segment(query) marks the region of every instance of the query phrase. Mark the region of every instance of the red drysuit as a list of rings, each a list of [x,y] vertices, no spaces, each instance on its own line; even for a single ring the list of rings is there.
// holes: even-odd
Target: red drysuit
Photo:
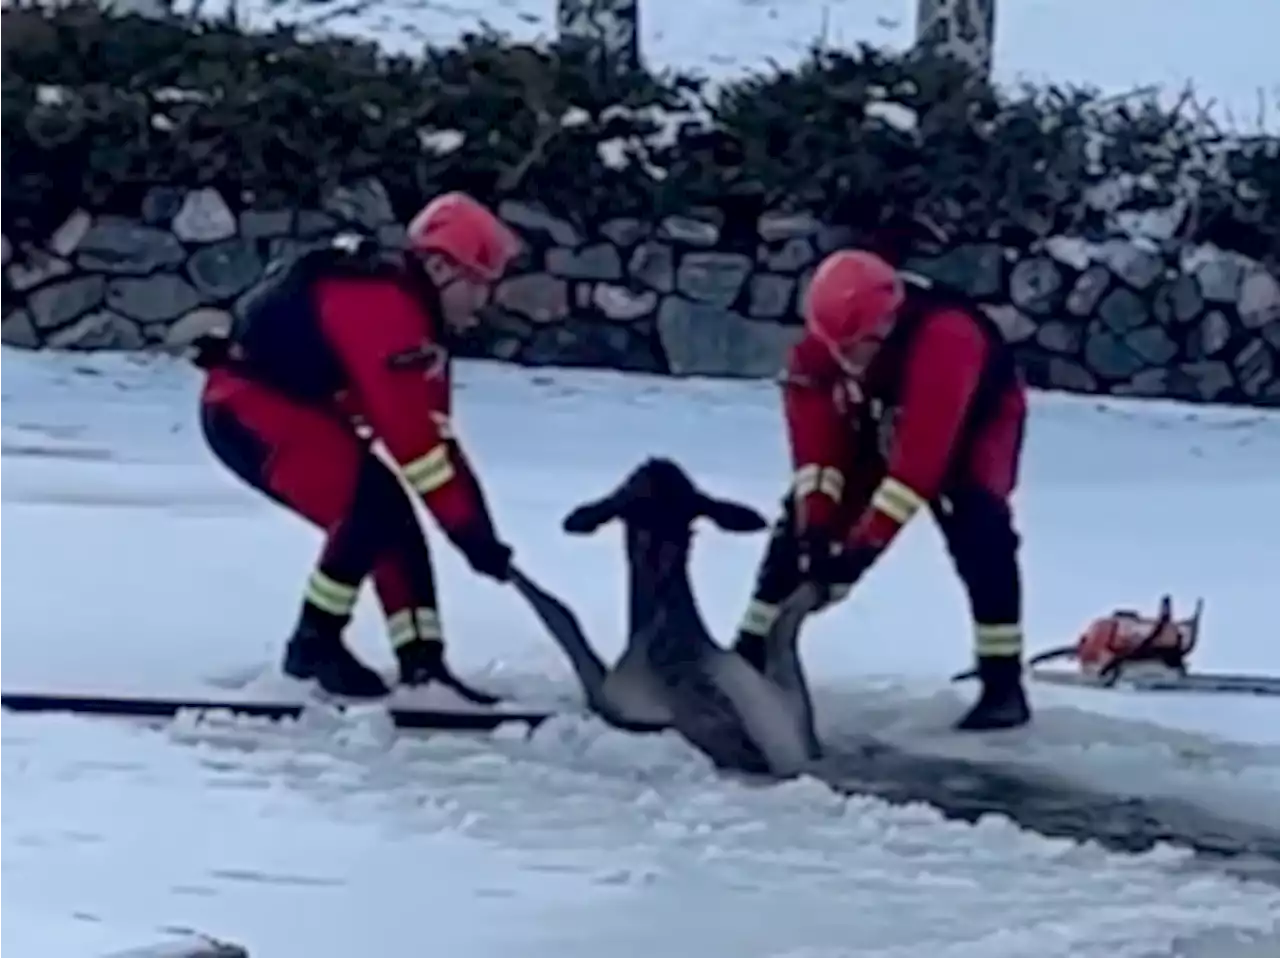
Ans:
[[[388,268],[376,274],[321,276],[312,287],[314,335],[295,337],[291,328],[261,332],[262,337],[282,336],[291,371],[278,376],[252,362],[211,370],[204,394],[204,402],[232,409],[275,447],[269,466],[274,486],[286,489],[289,497],[324,524],[333,520],[323,518],[344,500],[341,487],[353,480],[353,468],[368,446],[356,433],[356,422],[363,424],[381,441],[444,530],[455,539],[491,530],[488,514],[470,468],[450,429],[450,368],[433,321],[413,293],[410,281]],[[295,370],[304,370],[317,381],[301,390],[290,389]]]
[[[908,280],[893,326],[859,379],[851,379],[823,340],[809,333],[792,350],[784,380],[784,404],[795,475],[787,512],[776,528],[739,635],[739,648],[751,649],[773,624],[778,608],[804,577],[798,566],[800,542],[813,535],[845,544],[848,554],[862,557],[859,572],[870,565],[920,507],[928,506],[941,526],[958,573],[967,589],[975,622],[975,644],[978,657],[1017,658],[1021,653],[1021,589],[1009,497],[1016,483],[1026,409],[1025,391],[999,331],[980,309],[961,298]]]
[[[357,662],[340,641],[364,579],[372,575],[405,682],[436,678],[457,684],[442,666],[437,595],[428,547],[401,479],[414,491],[476,571],[505,580],[511,551],[497,538],[481,488],[450,427],[450,365],[438,319],[439,294],[418,262],[408,257],[386,258],[367,243],[353,247],[340,243],[275,266],[251,296],[228,337],[209,347],[198,362],[209,370],[202,398],[202,425],[211,450],[242,480],[326,531],[325,545],[307,586],[301,618],[285,660],[287,674],[316,679],[331,692],[361,696],[386,694],[380,678]],[[447,255],[452,274],[474,284],[490,284],[517,247],[505,227],[471,199],[453,193],[428,205],[409,230],[420,256]],[[399,468],[399,477],[372,450],[378,440]]]
[[[1008,359],[998,331],[983,314],[909,286],[907,304],[894,332],[870,366],[863,384],[849,383],[825,344],[808,336],[791,351],[784,387],[786,417],[795,473],[799,525],[829,528],[838,523],[850,544],[883,549],[916,511],[958,485],[985,491],[996,499],[1006,501],[1015,487],[1026,408],[1025,392]],[[837,492],[850,479],[857,487],[847,497]]]

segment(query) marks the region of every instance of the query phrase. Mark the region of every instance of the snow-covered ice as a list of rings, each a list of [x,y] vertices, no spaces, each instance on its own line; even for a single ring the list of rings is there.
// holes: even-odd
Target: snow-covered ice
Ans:
[[[166,730],[61,717],[6,715],[3,721],[3,943],[17,954],[92,954],[193,929],[246,945],[254,955],[418,954],[425,947],[467,954],[822,956],[1123,956],[1272,954],[1280,939],[1280,892],[1202,871],[1178,851],[1126,857],[1040,838],[993,819],[974,827],[944,821],[932,810],[835,797],[811,781],[758,789],[713,778],[700,758],[670,736],[631,739],[574,716],[549,722],[537,734],[395,740],[375,725],[323,735],[306,722],[267,726],[185,718]],[[313,532],[242,489],[203,451],[195,423],[195,372],[166,360],[3,353],[2,529],[6,575],[3,688],[180,693],[276,659],[316,544]],[[1029,629],[1037,645],[1068,641],[1092,615],[1172,594],[1208,602],[1198,668],[1280,672],[1271,601],[1280,537],[1280,417],[1266,413],[1037,395],[1018,505],[1024,534]],[[934,529],[915,523],[851,602],[812,623],[803,649],[828,729],[870,731],[907,749],[1029,763],[1131,794],[1183,795],[1249,821],[1280,825],[1280,703],[1265,699],[1111,694],[1035,686],[1036,729],[972,745],[941,733],[969,691],[948,689],[945,676],[968,660],[967,612]],[[648,453],[675,456],[705,488],[772,512],[787,476],[774,386],[467,365],[461,369],[458,423],[490,489],[498,521],[528,571],[571,604],[602,649],[620,648],[624,587],[618,537],[566,538],[557,527],[567,509],[607,489]],[[513,593],[476,578],[435,538],[453,660],[475,679],[543,701],[574,694],[566,664]],[[695,548],[693,578],[710,625],[727,636],[741,611],[762,540],[705,532]],[[361,652],[386,664],[376,605],[367,598],[354,629]]]
[[[3,944],[23,943],[25,954],[28,942],[38,943],[38,954],[69,958],[73,956],[95,956],[99,958],[243,958],[243,951],[230,943],[222,943],[191,930],[178,928],[156,928],[152,921],[133,928],[117,920],[106,924],[98,916],[84,912],[68,915],[64,909],[46,909],[23,900],[20,905],[22,913],[21,937],[12,935],[6,926]],[[6,893],[5,904],[11,917],[16,900]]]

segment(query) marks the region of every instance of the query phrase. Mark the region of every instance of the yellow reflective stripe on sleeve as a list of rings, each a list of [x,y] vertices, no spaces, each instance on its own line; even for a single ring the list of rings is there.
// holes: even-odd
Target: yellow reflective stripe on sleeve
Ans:
[[[333,579],[320,570],[315,570],[308,581],[304,598],[307,603],[335,616],[349,616],[357,601],[359,588]]]
[[[394,650],[414,640],[442,641],[442,632],[438,611],[427,606],[399,611],[388,618],[387,623],[390,642]]]
[[[751,600],[745,612],[739,630],[747,635],[766,636],[772,628],[780,612],[779,608],[775,605],[758,600]]]
[[[845,482],[843,474],[833,467],[822,467],[812,464],[801,467],[796,471],[793,481],[793,491],[796,498],[801,499],[813,493],[821,493],[838,502],[843,495]]]
[[[795,473],[793,480],[793,492],[797,498],[802,498],[817,490],[820,479],[821,467],[814,465],[807,465],[799,468]]]
[[[448,447],[442,443],[423,455],[404,466],[403,473],[410,486],[421,494],[426,495],[442,487],[454,478],[455,472],[449,453]]]
[[[980,657],[1015,657],[1022,655],[1023,645],[1023,630],[1019,624],[975,624],[975,652]]]
[[[886,477],[879,485],[873,494],[870,504],[872,508],[884,514],[902,525],[906,524],[919,509],[926,504],[924,499],[906,484],[892,477]]]
[[[823,469],[819,479],[818,488],[819,492],[838,502],[842,498],[845,485],[844,477],[840,471],[829,467]]]

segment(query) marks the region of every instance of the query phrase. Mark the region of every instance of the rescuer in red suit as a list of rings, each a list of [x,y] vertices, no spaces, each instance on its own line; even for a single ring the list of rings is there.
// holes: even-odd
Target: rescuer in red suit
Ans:
[[[970,603],[982,696],[956,726],[970,731],[1025,725],[1031,717],[1022,682],[1021,586],[1010,499],[1016,481],[1026,413],[1026,394],[1000,331],[973,302],[896,271],[885,259],[865,251],[840,251],[829,256],[814,274],[805,305],[806,333],[790,355],[783,386],[785,413],[795,473],[784,516],[775,527],[737,642],[737,650],[759,667],[779,606],[806,580],[820,584],[828,601],[847,593],[917,511],[926,506],[938,522]]]
[[[206,340],[195,362],[208,369],[201,410],[203,432],[213,453],[244,482],[324,530],[324,545],[306,584],[301,610],[284,657],[284,672],[341,697],[374,698],[389,694],[385,681],[347,649],[342,638],[364,580],[370,576],[384,612],[403,685],[440,682],[473,701],[492,704],[498,699],[462,684],[446,666],[432,561],[411,500],[400,480],[414,491],[474,570],[499,582],[507,578],[512,550],[498,537],[478,481],[451,428],[449,338],[478,322],[477,313],[520,246],[518,238],[485,207],[464,194],[450,193],[431,200],[410,223],[405,253],[389,258],[372,244],[349,236],[290,261],[275,262],[226,337]],[[371,448],[376,439],[398,467],[398,476]]]

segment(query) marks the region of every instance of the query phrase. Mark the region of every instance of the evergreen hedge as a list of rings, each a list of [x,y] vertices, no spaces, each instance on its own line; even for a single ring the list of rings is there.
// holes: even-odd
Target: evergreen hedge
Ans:
[[[830,224],[868,232],[924,213],[957,241],[991,239],[1019,248],[1061,232],[1093,239],[1114,229],[1114,216],[1188,198],[1177,239],[1217,244],[1261,260],[1273,269],[1280,265],[1280,147],[1274,137],[1231,138],[1189,112],[1137,97],[1106,100],[1094,91],[1060,88],[1001,91],[970,76],[961,64],[917,54],[893,55],[867,47],[845,52],[815,50],[802,64],[713,87],[702,78],[670,72],[605,73],[578,48],[514,43],[489,33],[467,34],[451,47],[426,46],[418,57],[388,56],[369,43],[337,38],[304,39],[292,28],[250,33],[230,18],[207,22],[113,14],[80,0],[57,9],[22,7],[3,11],[3,233],[14,244],[43,239],[77,207],[130,214],[151,185],[210,186],[250,203],[308,206],[330,187],[374,173],[387,186],[398,214],[405,217],[434,191],[461,187],[487,200],[533,199],[588,230],[605,215],[655,218],[693,208],[719,210],[728,243],[754,244],[757,216],[766,209],[807,210]]]

